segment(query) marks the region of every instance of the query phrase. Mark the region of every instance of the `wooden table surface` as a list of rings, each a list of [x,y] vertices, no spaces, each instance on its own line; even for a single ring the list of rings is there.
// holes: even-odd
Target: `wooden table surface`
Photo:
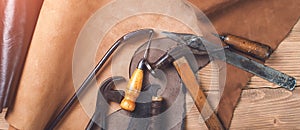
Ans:
[[[254,76],[248,84],[246,89],[242,93],[241,98],[235,110],[234,115],[232,120],[231,129],[238,129],[236,130],[245,129],[300,129],[300,88],[298,87],[292,92],[279,87],[260,78]],[[269,66],[295,77],[300,83],[300,22],[299,20],[287,38],[284,40],[266,63]],[[207,129],[200,115],[196,108],[192,102],[187,103],[191,108],[187,116],[187,129]],[[7,129],[8,125],[4,118],[6,110],[0,114],[0,129]]]

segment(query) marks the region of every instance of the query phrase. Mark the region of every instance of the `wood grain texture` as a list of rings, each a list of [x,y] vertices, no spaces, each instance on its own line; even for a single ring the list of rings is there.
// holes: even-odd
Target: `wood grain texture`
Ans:
[[[300,89],[298,86],[293,92],[283,89],[278,86],[263,80],[257,77],[253,77],[249,83],[246,90],[243,91],[241,99],[235,111],[234,116],[231,127],[233,129],[262,129],[260,128],[269,129],[300,129]],[[278,48],[266,63],[266,65],[270,66],[283,72],[295,77],[297,80],[299,86],[300,76],[300,22],[298,21],[289,36],[282,42]],[[268,89],[268,87],[277,88],[275,89]],[[252,89],[254,88],[260,88],[258,89]]]
[[[209,129],[214,130],[223,130],[224,128],[221,122],[217,116],[214,112],[209,103],[207,103],[206,95],[205,95],[200,86],[195,75],[194,74],[186,58],[183,57],[173,62],[173,64],[186,87],[194,102],[198,110],[198,112],[202,112],[201,113],[202,118],[206,119],[205,122],[206,125]]]
[[[243,90],[242,96],[240,101],[235,111],[231,126],[231,129],[235,130],[236,129],[300,129],[300,89],[298,86],[295,91],[291,92],[277,87],[279,86],[275,85],[257,77],[253,77],[248,84],[247,89]],[[289,36],[284,40],[266,63],[267,65],[286,73],[292,76],[296,77],[297,81],[300,82],[300,22],[298,21]],[[204,122],[201,117],[191,98],[187,98],[188,101],[187,106],[188,108],[186,129],[207,129]],[[0,129],[7,129],[8,125],[5,120],[4,117],[6,111],[4,110],[0,115]],[[200,78],[202,80],[210,80],[206,77],[211,75],[214,73],[204,73],[214,66],[209,67],[209,66],[198,73],[201,73]],[[217,88],[211,87],[213,88],[204,88],[207,90],[215,90],[209,93],[217,95]],[[217,100],[215,99],[208,99],[210,100]],[[212,105],[214,108],[215,106],[213,103]],[[269,89],[270,87],[275,89]],[[215,102],[217,101],[210,101]]]
[[[281,89],[269,89],[263,88],[265,89],[255,89],[247,90],[243,91],[241,100],[236,109],[232,123],[231,129],[262,129],[260,128],[269,129],[300,129],[300,119],[299,121],[300,115],[300,88],[296,88],[293,92],[280,88]]]

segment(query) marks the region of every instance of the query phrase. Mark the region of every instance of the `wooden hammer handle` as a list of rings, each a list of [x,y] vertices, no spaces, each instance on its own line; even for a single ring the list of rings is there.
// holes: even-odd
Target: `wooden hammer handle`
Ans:
[[[202,118],[204,119],[208,129],[213,130],[220,130],[224,129],[223,125],[222,124],[215,113],[214,112],[211,107],[207,102],[206,104],[206,97],[202,90],[201,90],[197,80],[185,57],[183,57],[173,62],[173,64],[178,72],[182,80],[190,94],[198,110],[201,114]]]

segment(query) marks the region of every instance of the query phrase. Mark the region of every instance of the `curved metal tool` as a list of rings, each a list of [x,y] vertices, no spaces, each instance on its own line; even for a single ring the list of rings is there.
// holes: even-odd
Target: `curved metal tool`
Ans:
[[[107,102],[113,102],[120,103],[123,98],[124,92],[123,90],[114,90],[115,84],[116,82],[125,81],[125,78],[121,76],[114,76],[116,77],[111,77],[104,81],[104,82],[99,89],[101,90],[99,91]],[[100,94],[99,92],[98,94]]]
[[[86,128],[86,130],[97,130],[106,129],[106,125],[105,121],[106,115],[109,109],[109,103],[112,102],[120,103],[123,98],[124,92],[125,91],[119,90],[114,90],[115,84],[113,83],[120,81],[125,81],[125,78],[120,76],[115,76],[117,77],[111,77],[105,80],[101,85],[98,92],[96,106],[95,111],[93,115]],[[100,128],[99,126],[100,124]]]
[[[63,108],[60,112],[55,118],[51,123],[51,121],[49,122],[48,123],[45,129],[47,130],[51,130],[55,128],[55,127],[64,116],[69,110],[73,104],[77,101],[77,96],[81,95],[86,88],[88,87],[92,80],[99,71],[103,66],[116,49],[125,41],[126,41],[134,37],[139,34],[147,34],[154,31],[153,29],[142,29],[132,32],[131,32],[125,35],[116,41],[113,45],[106,53],[99,62],[96,66],[88,76],[76,92],[71,98],[68,102]]]

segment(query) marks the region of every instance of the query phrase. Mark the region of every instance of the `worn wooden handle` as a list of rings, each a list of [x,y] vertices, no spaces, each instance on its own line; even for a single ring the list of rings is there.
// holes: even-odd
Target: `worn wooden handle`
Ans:
[[[260,43],[253,41],[240,37],[228,34],[228,35],[225,36],[223,40],[224,40],[225,43],[236,50],[243,52],[261,60],[265,60],[269,58],[273,51],[270,47],[261,43]]]
[[[213,130],[220,130],[224,129],[223,125],[222,124],[215,113],[214,112],[211,107],[208,103],[206,105],[206,97],[202,90],[201,90],[197,80],[185,57],[183,57],[173,62],[173,64],[178,72],[182,80],[190,94],[198,110],[201,114],[202,118],[204,119],[208,129]]]
[[[136,69],[133,73],[131,77],[127,87],[126,87],[124,99],[121,101],[120,106],[123,109],[129,111],[134,111],[135,107],[135,102],[140,93],[141,89],[142,89],[143,75],[143,70],[141,69]]]

